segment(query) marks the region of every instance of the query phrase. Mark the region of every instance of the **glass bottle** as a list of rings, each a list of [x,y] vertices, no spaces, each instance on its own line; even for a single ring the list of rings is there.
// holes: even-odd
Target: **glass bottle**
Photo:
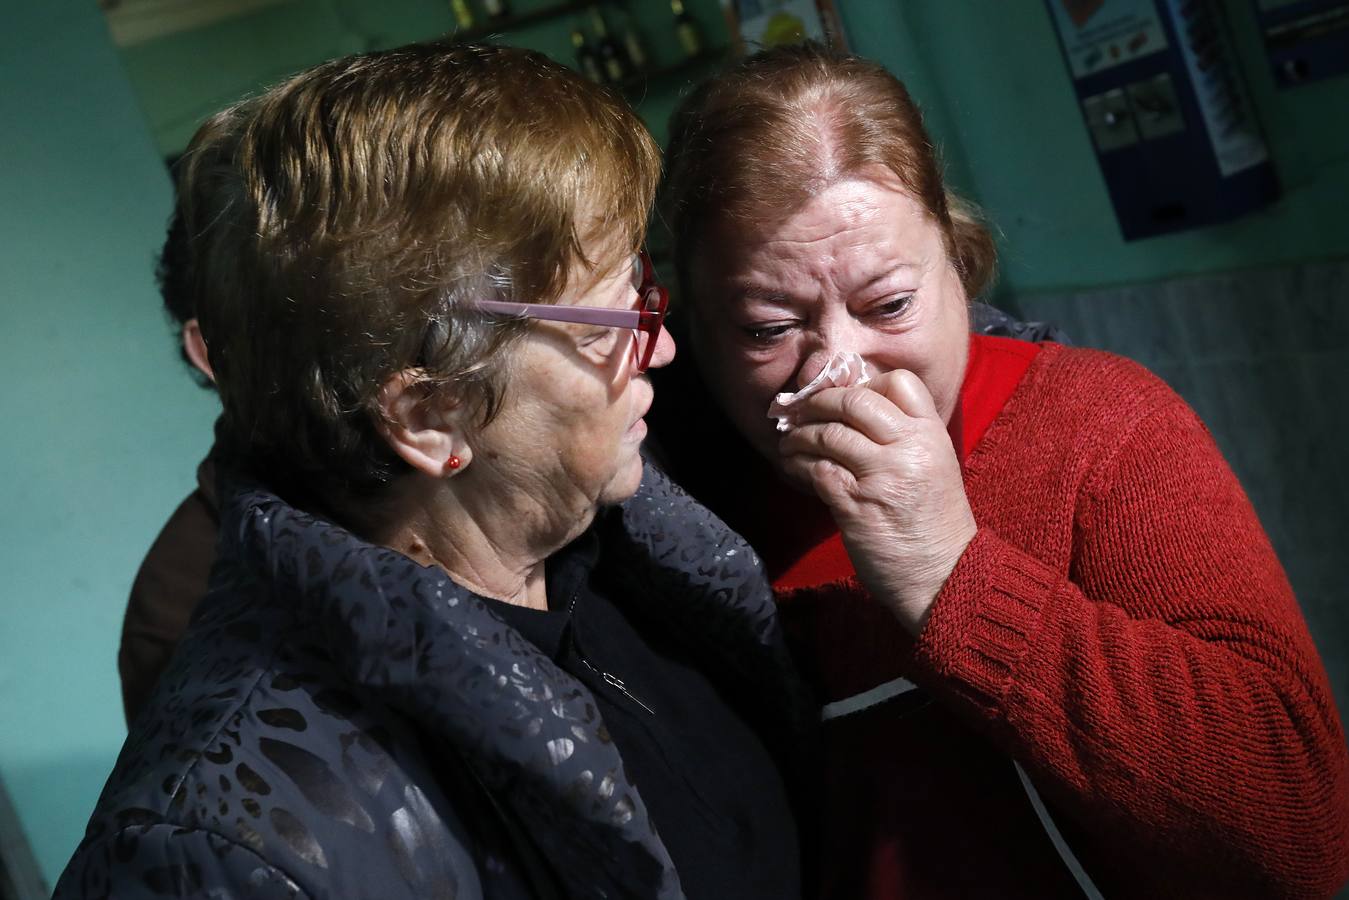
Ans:
[[[605,79],[596,51],[591,47],[582,29],[576,26],[571,33],[571,40],[578,65],[583,74],[590,80],[596,83],[603,83]]]
[[[698,55],[702,52],[703,46],[702,35],[696,23],[684,7],[683,0],[671,0],[671,7],[674,17],[676,34],[681,47],[687,57],[693,57]]]
[[[450,6],[458,29],[462,30],[467,29],[472,27],[474,23],[474,18],[472,10],[469,5],[468,0],[450,0]]]
[[[633,71],[638,72],[644,71],[648,68],[649,60],[640,34],[631,15],[625,13],[621,13],[620,27],[622,48]]]
[[[609,33],[607,25],[599,9],[595,7],[591,11],[599,58],[606,81],[617,84],[625,80],[630,73],[629,65],[621,48]]]

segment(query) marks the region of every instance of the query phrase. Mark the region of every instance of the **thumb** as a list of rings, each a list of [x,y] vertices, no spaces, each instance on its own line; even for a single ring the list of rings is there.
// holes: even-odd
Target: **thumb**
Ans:
[[[920,378],[909,370],[898,369],[883,374],[874,379],[868,386],[880,393],[888,399],[906,415],[915,418],[940,419],[940,415],[930,392]]]

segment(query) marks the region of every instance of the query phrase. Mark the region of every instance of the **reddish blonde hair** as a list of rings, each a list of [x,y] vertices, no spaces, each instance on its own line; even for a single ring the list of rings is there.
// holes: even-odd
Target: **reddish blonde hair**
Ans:
[[[659,174],[659,150],[640,121],[621,100],[539,53],[497,46],[426,44],[341,59],[318,66],[215,116],[200,129],[182,163],[179,200],[189,239],[194,295],[224,407],[226,445],[270,476],[297,478],[318,490],[371,488],[387,482],[401,465],[377,432],[378,390],[395,372],[418,367],[432,390],[451,385],[490,418],[502,402],[510,345],[524,326],[479,315],[473,303],[480,298],[556,302],[578,265],[599,275],[641,245]]]
[[[997,264],[994,243],[975,208],[946,190],[937,156],[919,111],[902,83],[878,64],[815,43],[767,50],[749,57],[699,86],[679,107],[672,118],[662,210],[674,236],[676,269],[687,286],[689,262],[708,226],[716,223],[753,224],[791,213],[828,186],[876,166],[884,167],[921,203],[939,227],[968,297],[974,299],[990,284]]]

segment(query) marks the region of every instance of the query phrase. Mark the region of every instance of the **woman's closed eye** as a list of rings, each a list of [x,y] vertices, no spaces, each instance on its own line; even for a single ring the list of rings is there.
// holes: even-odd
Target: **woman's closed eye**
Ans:
[[[600,352],[608,351],[613,346],[623,329],[612,327],[601,327],[583,336],[579,342],[580,347]]]
[[[799,324],[796,320],[771,320],[751,322],[739,327],[745,341],[750,345],[760,347],[770,346],[784,337]],[[900,321],[912,311],[914,298],[913,291],[893,296],[868,307],[856,316],[885,324]]]
[[[870,307],[867,311],[868,316],[887,321],[901,318],[910,311],[915,295],[911,292],[891,297]]]
[[[755,346],[765,346],[770,345],[784,336],[796,325],[792,321],[777,321],[776,322],[750,323],[741,327],[741,331],[746,341]]]

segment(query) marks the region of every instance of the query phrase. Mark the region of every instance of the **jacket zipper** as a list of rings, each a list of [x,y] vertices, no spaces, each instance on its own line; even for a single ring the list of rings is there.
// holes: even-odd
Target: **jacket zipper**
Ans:
[[[574,609],[579,598],[579,592],[573,592],[568,608],[568,613],[571,620],[569,624],[568,639],[574,652],[583,665],[600,677],[603,682],[616,690],[651,716],[655,716],[654,710],[639,698],[630,690],[622,679],[592,664],[582,652],[575,638]]]
[[[580,651],[578,647],[573,640],[573,646],[581,662],[593,672],[600,676],[603,681],[618,691],[649,714],[655,716],[654,711],[645,703],[629,690],[624,682],[618,677],[591,664]]]

